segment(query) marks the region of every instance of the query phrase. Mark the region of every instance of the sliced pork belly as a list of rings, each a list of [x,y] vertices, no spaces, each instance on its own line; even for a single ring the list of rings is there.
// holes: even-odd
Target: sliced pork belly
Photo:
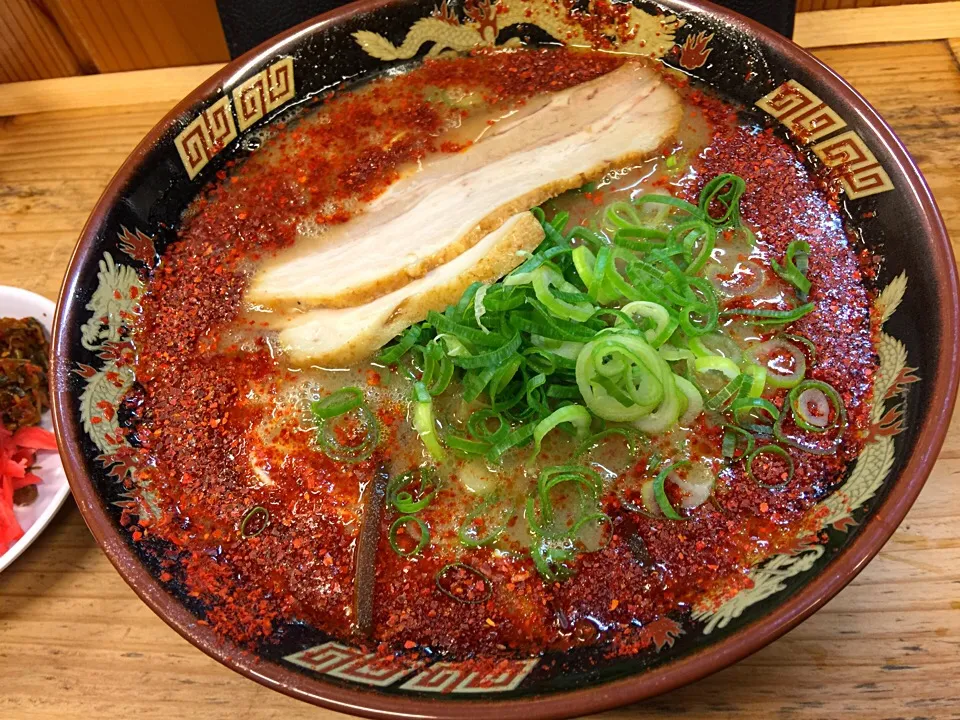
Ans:
[[[248,291],[248,301],[272,307],[349,307],[365,303],[407,284],[465,251],[516,213],[527,210],[560,193],[580,186],[609,170],[649,156],[677,131],[682,112],[678,96],[652,67],[632,61],[602,77],[566,90],[534,98],[518,111],[499,120],[462,154],[440,156],[399,180],[353,220],[312,237],[301,237],[295,246],[264,265],[254,277]]]
[[[347,366],[367,357],[410,325],[424,319],[430,310],[441,310],[457,302],[468,286],[477,281],[489,283],[503,277],[522,262],[526,253],[532,252],[544,238],[543,228],[530,212],[524,212],[514,216],[462,254],[397,290],[365,304],[343,309],[316,309],[294,317],[279,335],[280,344],[295,364],[316,364],[332,367]]]

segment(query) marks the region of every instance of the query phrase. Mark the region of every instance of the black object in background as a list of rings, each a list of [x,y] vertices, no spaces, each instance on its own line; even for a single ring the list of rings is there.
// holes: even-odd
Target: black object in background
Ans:
[[[217,0],[217,5],[231,57],[236,57],[273,36],[297,24],[346,4],[338,0]],[[792,38],[796,0],[714,0],[720,4],[763,23],[784,35]]]

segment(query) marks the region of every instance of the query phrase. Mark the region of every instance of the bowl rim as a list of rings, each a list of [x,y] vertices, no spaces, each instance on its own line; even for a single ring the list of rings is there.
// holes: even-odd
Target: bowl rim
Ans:
[[[265,686],[304,701],[333,710],[374,718],[454,718],[469,713],[474,717],[525,720],[531,716],[557,718],[603,711],[651,697],[700,679],[745,658],[797,626],[845,587],[881,549],[912,506],[934,465],[945,438],[960,382],[960,301],[956,263],[945,226],[930,189],[913,160],[891,128],[855,89],[811,54],[767,27],[705,0],[667,0],[670,8],[708,14],[779,53],[787,64],[823,79],[864,122],[872,138],[883,143],[910,183],[901,192],[910,192],[922,215],[921,231],[930,241],[935,282],[947,291],[936,311],[943,339],[935,366],[933,396],[939,400],[920,427],[914,451],[886,497],[857,536],[832,559],[830,567],[765,616],[711,646],[639,674],[590,687],[526,698],[468,700],[385,694],[372,689],[340,685],[265,661],[217,636],[210,627],[197,624],[196,618],[143,567],[107,514],[86,471],[78,420],[72,406],[67,358],[67,302],[76,295],[79,274],[95,250],[97,234],[122,189],[149,150],[190,108],[274,54],[279,46],[386,6],[403,4],[408,0],[361,0],[315,17],[275,36],[226,65],[179,102],[145,135],[108,184],[86,223],[71,257],[58,300],[52,342],[54,365],[50,377],[53,418],[68,480],[86,523],[107,557],[140,598],[182,637],[220,663]]]

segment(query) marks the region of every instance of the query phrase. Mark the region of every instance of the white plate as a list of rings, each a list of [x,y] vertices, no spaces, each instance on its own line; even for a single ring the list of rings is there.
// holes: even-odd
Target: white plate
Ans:
[[[69,494],[69,487],[58,452],[40,450],[36,456],[39,469],[34,471],[43,481],[38,485],[38,497],[31,505],[24,507],[15,507],[15,514],[25,534],[5,553],[0,558],[0,573],[8,566],[33,542],[50,522]],[[35,317],[50,333],[55,311],[55,302],[26,290],[0,285],[0,317]],[[41,426],[52,432],[52,421],[49,411],[42,416]]]

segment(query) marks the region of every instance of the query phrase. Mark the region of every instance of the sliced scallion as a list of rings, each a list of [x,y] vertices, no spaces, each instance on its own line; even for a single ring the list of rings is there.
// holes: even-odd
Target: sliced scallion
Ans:
[[[412,557],[418,554],[428,545],[430,538],[429,528],[423,520],[412,515],[406,515],[398,518],[392,523],[388,535],[388,541],[391,547],[397,555],[406,558]],[[398,536],[401,531],[410,536],[417,543],[413,548],[404,548]],[[408,529],[410,523],[417,527],[418,537],[411,534]]]

